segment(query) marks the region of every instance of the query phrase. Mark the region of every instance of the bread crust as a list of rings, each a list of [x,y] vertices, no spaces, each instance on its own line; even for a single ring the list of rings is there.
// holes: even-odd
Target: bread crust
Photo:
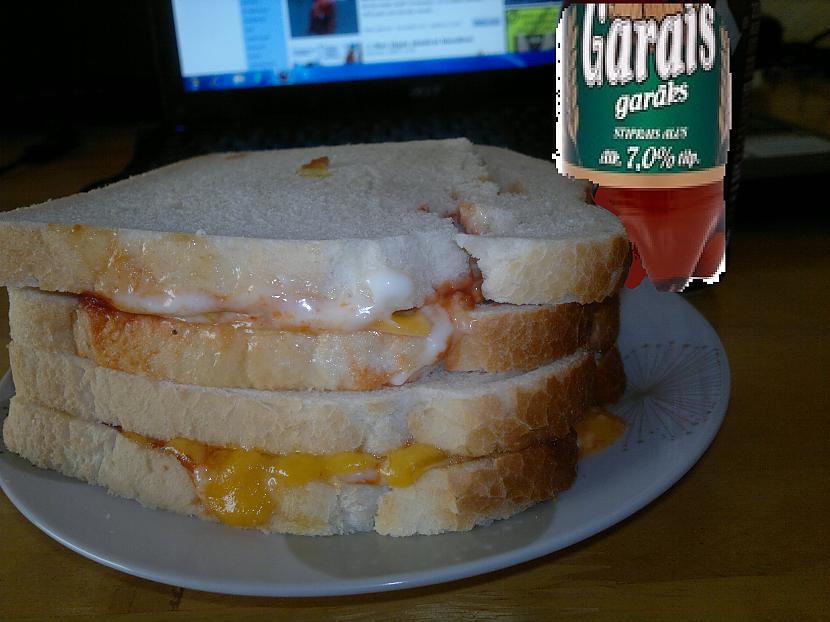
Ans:
[[[620,307],[619,294],[605,301],[589,305],[590,325],[587,329],[589,333],[587,347],[596,352],[606,352],[615,346],[619,335],[620,325]]]
[[[585,336],[580,330],[584,312],[583,307],[577,304],[552,306],[528,306],[494,305],[489,309],[475,309],[470,313],[469,330],[458,331],[444,361],[445,367],[450,370],[463,371],[483,370],[491,373],[520,369],[532,369],[548,361],[570,354],[586,342]]]
[[[595,382],[595,392],[596,404],[602,406],[615,403],[623,396],[626,386],[626,379],[623,362],[618,348],[615,346],[597,356]]]
[[[482,292],[486,300],[522,305],[576,302],[583,303],[597,302],[614,295],[619,289],[627,273],[631,245],[623,234],[594,240],[565,239],[561,240],[529,239],[459,234],[455,237],[459,244],[475,258],[483,277]]]
[[[619,297],[614,296],[601,302],[584,305],[573,303],[558,305],[507,305],[503,304],[481,305],[469,312],[468,330],[457,332],[444,361],[444,366],[450,371],[483,371],[494,373],[512,370],[529,370],[571,353],[582,347],[601,352],[611,348],[616,341],[619,330]]]
[[[576,470],[576,442],[573,434],[556,442],[535,445],[522,451],[477,459],[431,470],[410,487],[391,489],[381,486],[337,485],[318,482],[288,489],[280,495],[276,512],[263,531],[309,535],[328,535],[367,531],[398,536],[468,530],[475,526],[511,516],[571,485]],[[35,464],[108,489],[111,493],[136,500],[143,505],[212,520],[198,500],[198,493],[186,469],[170,454],[132,442],[111,427],[73,417],[15,397],[3,428],[4,440],[9,449]]]

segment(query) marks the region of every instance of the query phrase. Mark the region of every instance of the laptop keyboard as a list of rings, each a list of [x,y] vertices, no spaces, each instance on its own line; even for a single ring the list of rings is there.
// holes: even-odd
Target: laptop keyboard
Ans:
[[[273,149],[371,142],[400,141],[465,137],[476,143],[503,146],[538,158],[550,158],[553,145],[553,106],[529,105],[509,106],[490,106],[466,112],[412,113],[403,116],[387,117],[372,115],[335,122],[330,120],[287,118],[264,120],[255,125],[241,123],[221,126],[178,127],[172,132],[147,134],[139,141],[136,157],[126,173],[133,174],[194,156],[215,152]]]

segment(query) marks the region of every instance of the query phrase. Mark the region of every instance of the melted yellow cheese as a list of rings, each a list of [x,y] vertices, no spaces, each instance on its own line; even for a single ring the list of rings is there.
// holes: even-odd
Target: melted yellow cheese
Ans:
[[[423,444],[414,444],[394,451],[389,454],[380,469],[385,484],[394,487],[403,487],[411,485],[421,477],[428,469],[446,462],[449,457],[446,453],[432,446]]]
[[[429,336],[431,329],[430,321],[418,310],[410,311],[398,311],[392,314],[389,320],[379,320],[375,322],[370,326],[370,330],[386,333],[406,336],[425,337]]]
[[[188,460],[195,465],[206,463],[208,456],[208,446],[202,443],[181,437],[177,437],[167,442],[163,447],[171,449]]]
[[[580,456],[586,456],[603,450],[615,442],[623,433],[626,426],[625,421],[602,408],[594,407],[589,410],[585,417],[574,426],[578,440]]]
[[[298,452],[282,455],[271,454],[254,449],[213,447],[196,441],[180,437],[165,442],[156,440],[128,431],[121,431],[125,437],[137,443],[171,452],[190,470],[206,512],[227,524],[243,527],[259,527],[269,521],[278,503],[280,487],[301,486],[311,482],[353,477],[352,483],[382,484],[394,487],[410,486],[429,469],[447,463],[447,453],[429,445],[415,444],[392,451],[384,458],[361,452],[343,452],[327,455],[319,455]]]
[[[155,445],[152,440],[148,438],[134,432],[126,431],[122,430],[121,432],[125,437],[134,442],[151,447]]]
[[[330,161],[327,156],[323,156],[311,160],[311,161],[302,165],[297,171],[300,176],[307,177],[325,178],[331,175],[329,168]]]
[[[254,450],[219,449],[215,452],[207,465],[197,467],[196,476],[203,481],[200,493],[206,511],[228,524],[243,527],[253,527],[260,526],[268,522],[276,506],[277,500],[272,482],[268,475],[270,461],[268,456]]]
[[[361,473],[369,471],[377,472],[379,461],[374,455],[358,452],[341,452],[333,455],[317,457],[324,459],[325,465],[325,474],[330,477],[347,474]]]

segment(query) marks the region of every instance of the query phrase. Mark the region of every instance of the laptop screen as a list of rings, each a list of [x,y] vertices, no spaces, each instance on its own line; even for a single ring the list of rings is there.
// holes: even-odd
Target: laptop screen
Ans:
[[[555,31],[561,2],[530,0],[173,0],[173,12],[181,73],[185,91],[217,90],[431,75],[523,67],[554,63]]]

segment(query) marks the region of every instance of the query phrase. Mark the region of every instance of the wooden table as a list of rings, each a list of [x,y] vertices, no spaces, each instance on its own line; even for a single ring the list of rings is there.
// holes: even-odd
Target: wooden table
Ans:
[[[725,282],[688,298],[710,321],[723,339],[733,374],[731,402],[724,426],[708,452],[684,479],[654,503],[617,526],[568,549],[510,569],[455,583],[386,594],[297,600],[223,596],[166,586],[131,577],[84,559],[39,532],[0,494],[0,619],[98,619],[118,615],[120,619],[247,620],[273,618],[315,620],[537,620],[570,619],[622,620],[827,619],[830,614],[830,551],[828,547],[830,403],[830,340],[828,334],[830,311],[830,228],[799,233],[736,232]],[[92,133],[73,153],[54,165],[16,170],[0,178],[0,207],[6,209],[73,192],[93,180],[115,174],[130,158],[132,134],[128,128],[109,128]],[[3,159],[13,157],[15,142],[4,140]],[[6,322],[0,322],[0,344],[8,341]],[[9,368],[5,349],[0,356],[0,373]],[[0,316],[5,317],[8,302],[3,289]]]

